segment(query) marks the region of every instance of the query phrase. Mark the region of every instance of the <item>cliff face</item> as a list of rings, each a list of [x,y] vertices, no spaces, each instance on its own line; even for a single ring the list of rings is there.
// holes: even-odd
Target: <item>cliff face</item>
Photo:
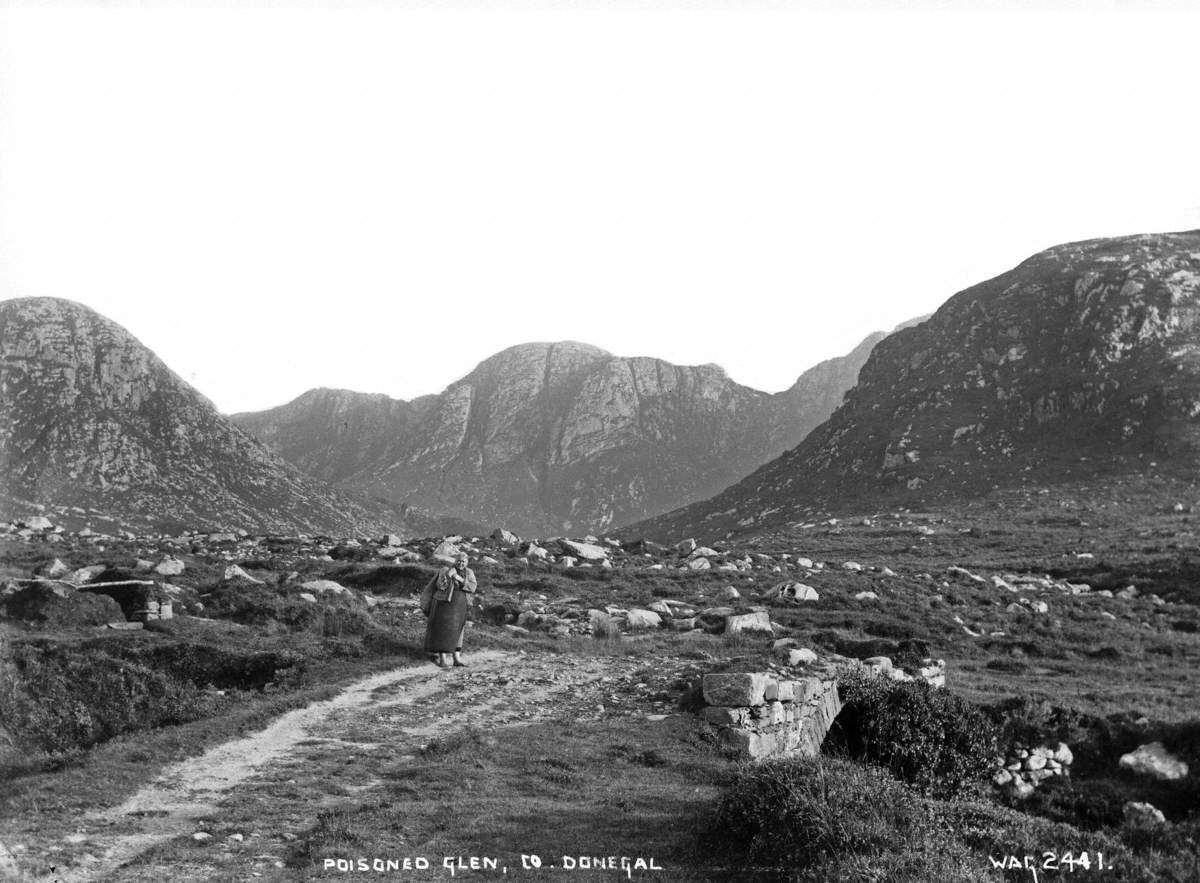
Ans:
[[[440,394],[407,403],[376,396],[315,390],[280,408],[232,418],[292,461],[318,476],[361,492],[531,534],[602,531],[711,495],[797,442],[832,411],[880,335],[873,335],[849,355],[817,365],[786,391],[773,396],[735,383],[716,365],[686,367],[651,358],[619,358],[595,347],[573,342],[523,344],[496,354]]]
[[[352,533],[359,529],[399,528],[399,517],[388,509],[361,504],[311,478],[235,426],[123,328],[78,303],[50,298],[28,298],[0,302],[0,506],[11,508],[36,502],[96,510],[132,526],[173,528],[209,525],[250,529]]]
[[[1068,473],[1130,471],[1151,459],[1185,477],[1195,474],[1200,433],[1200,231],[1138,236],[1066,244],[1035,255],[1007,273],[955,295],[924,324],[894,334],[876,346],[842,407],[798,446],[714,498],[638,527],[667,534],[756,528],[851,498],[921,501],[932,496],[979,493],[1002,483],[1057,483]]]

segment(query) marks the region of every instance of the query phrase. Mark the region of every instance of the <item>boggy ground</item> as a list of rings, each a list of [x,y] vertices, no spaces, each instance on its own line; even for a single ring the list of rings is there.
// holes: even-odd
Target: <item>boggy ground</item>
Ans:
[[[993,870],[989,855],[1102,850],[1114,864],[1103,880],[1197,879],[1196,848],[1200,619],[1195,585],[1192,501],[1165,495],[1121,498],[1117,490],[1103,505],[1038,493],[1003,495],[942,511],[845,513],[798,524],[751,540],[717,544],[709,571],[679,571],[687,557],[651,546],[610,553],[613,569],[537,562],[497,543],[476,542],[475,566],[493,610],[470,630],[467,670],[438,671],[419,654],[421,619],[412,598],[430,571],[430,544],[408,543],[405,564],[378,544],[250,537],[233,542],[15,538],[4,548],[4,575],[22,579],[57,557],[73,568],[103,562],[120,571],[171,552],[187,566],[169,579],[187,616],[136,632],[7,624],[8,686],[32,678],[58,700],[97,715],[51,669],[83,681],[104,671],[159,672],[162,697],[179,691],[171,714],[147,699],[123,716],[78,729],[84,746],[66,745],[61,716],[42,722],[60,734],[22,731],[21,721],[0,718],[7,772],[0,798],[0,865],[35,879],[545,879],[622,879],[622,870],[563,870],[563,856],[653,858],[664,870],[630,870],[644,880],[771,879],[1030,880],[1029,870]],[[912,820],[878,819],[869,837],[840,842],[813,867],[747,866],[747,857],[714,850],[709,828],[719,794],[736,783],[740,767],[691,710],[700,673],[778,665],[770,645],[784,634],[826,658],[892,654],[907,641],[948,662],[947,688],[983,706],[1009,700],[1005,733],[1070,741],[1077,755],[1075,777],[1016,805],[986,785],[952,802],[908,794],[925,818],[916,840]],[[668,598],[694,608],[768,609],[776,635],[727,635],[662,629],[634,635],[607,624],[595,638],[588,609],[646,607]],[[1193,766],[1188,781],[1169,785],[1147,783],[1117,768],[1118,754],[1157,737]],[[837,764],[812,775],[840,795],[893,791]],[[1167,827],[1149,833],[1123,824],[1120,809],[1127,800],[1151,801],[1168,815]],[[341,871],[337,860],[421,858],[433,866],[405,871]],[[813,586],[821,599],[801,604],[771,603],[766,590],[786,577]],[[509,870],[444,869],[444,856],[493,857]],[[334,579],[351,592],[300,601],[301,582]],[[263,585],[222,576],[236,562]],[[504,624],[501,611],[527,613],[523,630]],[[1032,575],[1052,577],[1039,585],[1010,578]],[[896,856],[879,858],[893,834]],[[1069,595],[1067,581],[1093,590]],[[825,567],[800,567],[798,555]],[[1066,868],[1038,879],[1067,878]]]

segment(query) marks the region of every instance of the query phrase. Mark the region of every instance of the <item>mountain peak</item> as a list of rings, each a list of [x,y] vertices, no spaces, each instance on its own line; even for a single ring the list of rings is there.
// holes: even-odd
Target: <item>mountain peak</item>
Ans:
[[[221,416],[210,402],[176,375],[124,328],[74,300],[38,297],[0,301],[0,508],[13,508],[16,500],[95,509],[129,525],[170,529],[208,524],[267,529],[351,531],[358,525],[384,526],[397,523],[381,510],[371,512],[286,463]]]
[[[1200,463],[1200,231],[1072,242],[1037,253],[1008,272],[955,294],[930,319],[878,343],[840,409],[796,447],[715,498],[647,524],[648,530],[666,534],[760,528],[820,508],[866,497],[877,507],[885,497],[905,505],[940,496],[980,494],[1002,484],[1054,484],[1076,476],[1134,468],[1140,456],[1151,457],[1191,477]]]
[[[520,343],[489,357],[439,395],[420,398],[405,407],[351,395],[340,398],[308,394],[278,409],[236,416],[239,424],[296,464],[322,478],[368,494],[530,534],[604,530],[714,493],[799,441],[835,408],[870,350],[864,349],[799,389],[772,396],[734,383],[719,365],[681,366],[650,357],[622,358],[578,341]]]

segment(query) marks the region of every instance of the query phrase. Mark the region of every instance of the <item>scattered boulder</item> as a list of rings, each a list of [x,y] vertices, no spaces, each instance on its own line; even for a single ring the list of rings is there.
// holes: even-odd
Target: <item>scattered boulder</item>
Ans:
[[[772,631],[769,615],[765,612],[760,611],[727,617],[725,625],[725,634],[737,634],[751,632],[771,633]]]
[[[808,648],[800,648],[792,646],[783,646],[774,651],[775,657],[785,664],[791,666],[807,665],[816,662],[818,658],[817,654],[812,650]]]
[[[599,637],[612,635],[615,631],[615,621],[607,612],[596,609],[588,609],[589,624],[592,634]]]
[[[770,591],[770,597],[777,600],[792,603],[815,601],[819,600],[819,593],[812,587],[802,583],[791,581],[785,581],[774,586]]]
[[[350,595],[350,590],[334,581],[325,579],[317,579],[302,583],[300,587],[308,592],[319,594]]]
[[[154,566],[153,571],[158,574],[164,576],[176,576],[182,574],[185,569],[185,565],[183,561],[173,556],[168,556],[160,560],[158,564]]]
[[[983,585],[987,585],[987,580],[982,577],[971,572],[960,566],[951,566],[947,568],[948,575],[961,579]]]
[[[727,602],[739,599],[741,596],[738,590],[733,586],[727,586],[718,593],[718,600]]]
[[[533,542],[528,542],[522,549],[522,553],[527,559],[543,561],[550,557],[550,553],[546,549],[539,546]]]
[[[47,577],[51,579],[60,579],[64,578],[71,572],[71,568],[60,559],[56,558],[50,564],[41,566],[35,570],[35,575]]]
[[[444,564],[453,564],[460,550],[458,545],[454,542],[448,539],[443,539],[435,548],[432,553],[432,557],[437,561]]]
[[[649,610],[635,608],[629,610],[627,616],[627,625],[630,630],[646,630],[657,629],[662,626],[662,620],[659,614]]]
[[[1148,803],[1131,801],[1124,804],[1123,809],[1123,816],[1126,822],[1132,825],[1144,827],[1165,824],[1166,819],[1163,813],[1153,805]]]
[[[521,539],[511,532],[503,528],[496,528],[491,535],[491,539],[505,546],[518,546]]]
[[[88,583],[107,570],[108,566],[104,564],[96,564],[83,567],[76,570],[71,574],[68,580],[76,585],[80,585]]]
[[[1119,761],[1119,766],[1136,774],[1152,777],[1159,780],[1170,781],[1186,778],[1189,770],[1187,763],[1171,755],[1160,742],[1153,742],[1140,746],[1132,752],[1123,755]]]
[[[561,539],[559,544],[565,554],[588,561],[601,561],[608,557],[607,551],[600,546],[584,542],[579,542],[567,539]]]
[[[923,659],[917,673],[920,678],[935,687],[944,687],[946,679],[946,664],[944,659]]]
[[[225,570],[223,576],[224,581],[240,580],[254,584],[263,584],[263,581],[254,577],[247,573],[244,569],[237,565],[229,565]]]

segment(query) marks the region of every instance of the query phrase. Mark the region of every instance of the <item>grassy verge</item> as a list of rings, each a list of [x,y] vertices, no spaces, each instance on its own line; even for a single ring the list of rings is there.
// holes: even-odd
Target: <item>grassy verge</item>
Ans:
[[[561,878],[564,857],[641,857],[663,867],[663,874],[639,874],[644,879],[707,879],[713,868],[696,858],[695,837],[718,792],[718,783],[727,780],[734,766],[692,718],[683,715],[660,721],[624,718],[582,724],[563,720],[484,733],[470,727],[433,741],[417,754],[375,761],[371,772],[375,782],[363,799],[346,798],[357,782],[333,752],[325,758],[322,769],[307,769],[312,777],[340,780],[344,795],[305,820],[275,879],[346,880],[346,872],[325,865],[339,860],[425,858],[431,866],[428,877],[418,874],[408,879],[452,879],[442,865],[444,857],[490,856],[509,868],[506,876],[498,868],[490,878],[545,880]],[[232,796],[222,808],[218,832],[252,825],[257,830],[287,830],[297,819],[283,801],[267,799],[260,793]],[[145,861],[171,864],[186,859],[190,846],[179,841],[165,846]],[[576,868],[571,880],[616,879],[615,871],[592,872]],[[521,856],[537,856],[544,867],[537,869]]]

